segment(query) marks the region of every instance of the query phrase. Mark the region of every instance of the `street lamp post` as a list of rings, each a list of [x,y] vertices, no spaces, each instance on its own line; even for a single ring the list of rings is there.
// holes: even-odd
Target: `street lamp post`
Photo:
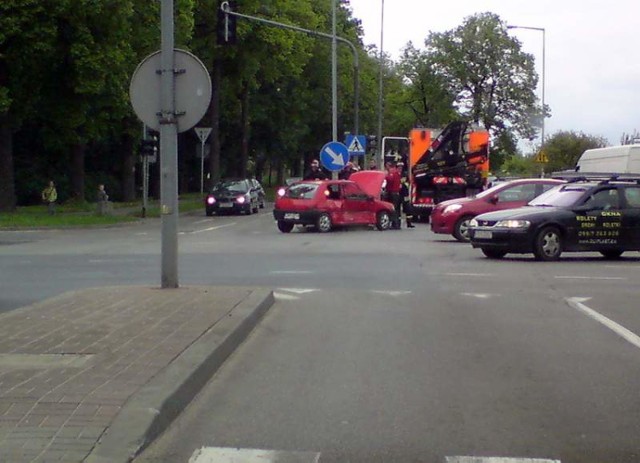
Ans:
[[[384,7],[384,0],[381,0],[381,18],[380,35],[379,64],[379,83],[378,106],[378,119],[377,142],[377,149],[378,153],[376,162],[379,167],[379,169],[384,170],[384,154],[382,151],[383,110],[383,76],[384,64],[383,45]]]
[[[545,28],[523,26],[509,25],[506,29],[522,29],[533,30],[542,32],[542,96],[542,100],[543,114],[541,132],[541,150],[544,145],[545,139],[545,73],[545,68],[546,60],[545,53],[546,43],[545,32]]]

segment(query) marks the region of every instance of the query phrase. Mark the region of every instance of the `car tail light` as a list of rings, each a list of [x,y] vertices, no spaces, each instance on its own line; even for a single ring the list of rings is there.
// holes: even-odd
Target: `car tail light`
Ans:
[[[417,199],[416,203],[421,204],[433,204],[433,198],[427,197],[422,197]]]
[[[212,196],[208,196],[206,200],[207,204],[212,205],[216,202],[215,197]]]

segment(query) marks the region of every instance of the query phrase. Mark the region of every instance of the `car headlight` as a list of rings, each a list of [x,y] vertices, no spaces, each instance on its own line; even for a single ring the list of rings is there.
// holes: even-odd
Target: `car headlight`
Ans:
[[[278,188],[277,194],[279,197],[283,197],[284,196],[286,192],[285,188],[280,188],[279,190]]]
[[[530,221],[524,220],[503,220],[497,222],[495,226],[498,227],[516,229],[527,229],[530,225]]]
[[[207,204],[212,205],[216,202],[215,197],[211,196],[208,196],[207,199]]]
[[[459,204],[452,204],[447,206],[446,206],[443,211],[443,214],[453,213],[461,209],[463,205]]]
[[[246,201],[246,197],[244,196],[238,196],[237,199],[236,199],[239,204],[244,204]]]
[[[474,218],[475,219],[470,220],[468,226],[471,227],[477,227],[478,225],[478,221]]]

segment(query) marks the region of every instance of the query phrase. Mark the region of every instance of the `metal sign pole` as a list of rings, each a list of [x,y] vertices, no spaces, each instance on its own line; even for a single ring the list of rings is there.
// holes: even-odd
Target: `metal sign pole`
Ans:
[[[160,120],[161,188],[162,246],[162,261],[161,284],[162,288],[178,288],[177,250],[178,224],[177,157],[177,125],[175,107],[174,37],[174,0],[162,0],[161,7],[161,112]]]
[[[201,139],[201,181],[200,190],[201,196],[203,196],[204,190],[204,151],[205,141]]]

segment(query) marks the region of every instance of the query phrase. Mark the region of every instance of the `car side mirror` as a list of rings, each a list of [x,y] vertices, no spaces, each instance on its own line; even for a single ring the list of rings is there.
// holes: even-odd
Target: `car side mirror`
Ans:
[[[499,199],[497,195],[496,195],[489,197],[489,202],[494,205],[498,203]]]
[[[372,196],[367,195],[369,196],[367,196],[367,201],[372,202],[376,201],[374,200],[376,199]]]

